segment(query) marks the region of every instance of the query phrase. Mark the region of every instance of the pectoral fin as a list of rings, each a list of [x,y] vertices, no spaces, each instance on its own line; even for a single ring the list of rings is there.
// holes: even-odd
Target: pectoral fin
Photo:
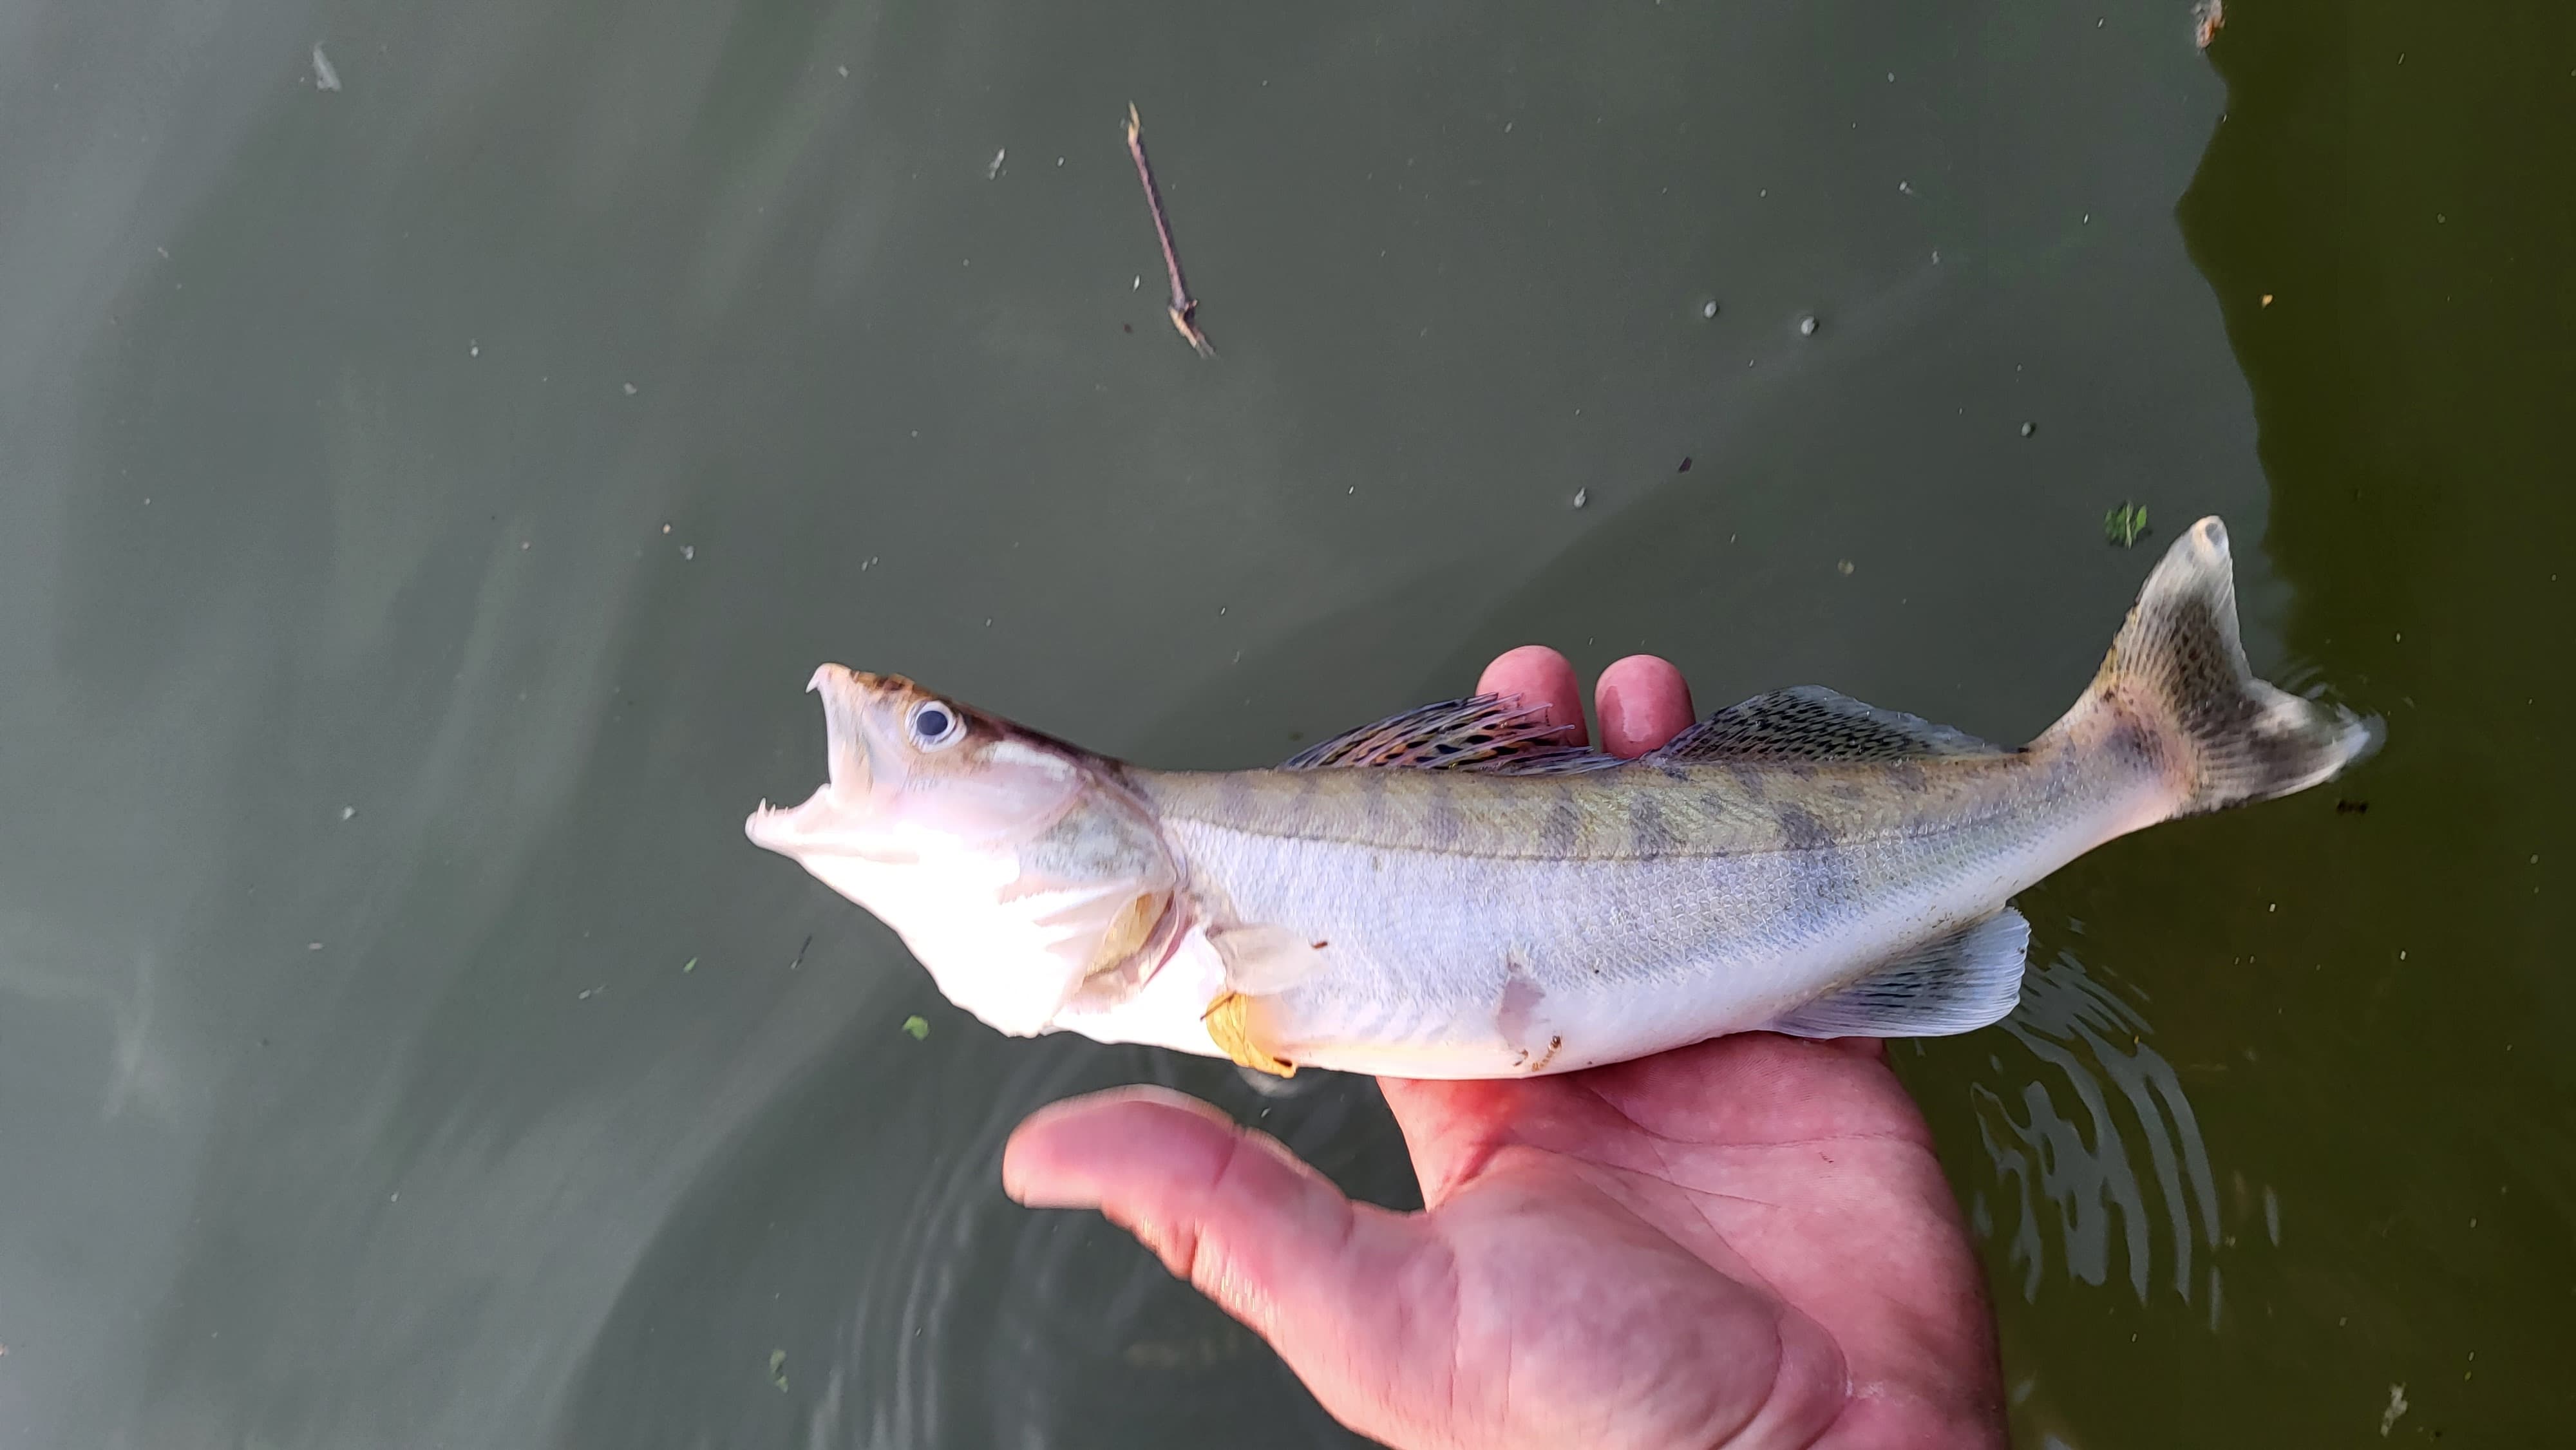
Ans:
[[[2008,908],[1964,928],[1919,945],[1854,985],[1812,1003],[1771,1024],[1770,1030],[1800,1038],[1953,1036],[1987,1026],[2009,1014],[2017,1004],[2029,937],[2029,924],[2017,911]]]
[[[1235,992],[1258,996],[1280,993],[1298,985],[1328,966],[1328,942],[1315,940],[1281,927],[1259,924],[1210,928],[1206,938],[1223,963],[1228,987]]]

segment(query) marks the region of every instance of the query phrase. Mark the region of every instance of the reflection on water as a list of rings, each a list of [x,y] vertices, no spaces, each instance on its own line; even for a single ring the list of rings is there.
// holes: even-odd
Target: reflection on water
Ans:
[[[2087,972],[2071,953],[2026,976],[2021,1005],[2002,1027],[2035,1063],[1999,1052],[1988,1059],[1996,1080],[1970,1086],[1977,1129],[1994,1182],[1974,1190],[1971,1218],[1981,1238],[2003,1237],[2025,1299],[2035,1298],[2053,1265],[2086,1284],[2105,1284],[2117,1264],[2142,1302],[2160,1281],[2191,1302],[2197,1282],[2215,1326],[2222,1302],[2216,1266],[2195,1282],[2196,1252],[2216,1245],[2219,1232],[2215,1185],[2196,1116],[2171,1064],[2145,1040],[2152,1030],[2137,1009]]]

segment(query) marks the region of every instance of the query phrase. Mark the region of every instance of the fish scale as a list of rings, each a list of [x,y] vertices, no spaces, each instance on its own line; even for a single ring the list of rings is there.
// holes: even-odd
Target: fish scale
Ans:
[[[2165,820],[2289,794],[2334,778],[2377,747],[2380,724],[2255,679],[2240,644],[2224,526],[2206,518],[2178,539],[2150,575],[2095,678],[2058,722],[2018,751],[1807,685],[1739,701],[1633,762],[1561,743],[1541,713],[1486,696],[1418,708],[1309,747],[1281,768],[1167,773],[1115,761],[936,696],[907,680],[823,666],[809,685],[824,697],[831,780],[800,806],[755,812],[745,829],[893,926],[950,999],[1007,1034],[1062,1031],[1224,1057],[1273,1073],[1311,1066],[1424,1077],[1502,1077],[1579,1070],[1738,1031],[1894,1036],[1972,1032],[2013,1010],[2029,935],[2010,898],[2096,845]]]

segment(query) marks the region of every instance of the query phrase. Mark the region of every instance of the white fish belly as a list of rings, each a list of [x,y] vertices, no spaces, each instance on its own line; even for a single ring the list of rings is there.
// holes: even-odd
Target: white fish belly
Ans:
[[[1555,1073],[1620,1061],[1767,1024],[1853,981],[1908,946],[1999,910],[2013,894],[2114,833],[2103,821],[2025,819],[1833,849],[1595,862],[1502,859],[1261,837],[1198,824],[1177,829],[1197,877],[1221,883],[1237,920],[1284,927],[1322,944],[1312,973],[1261,1001],[1268,1047],[1294,1063],[1399,1076],[1457,1078]]]

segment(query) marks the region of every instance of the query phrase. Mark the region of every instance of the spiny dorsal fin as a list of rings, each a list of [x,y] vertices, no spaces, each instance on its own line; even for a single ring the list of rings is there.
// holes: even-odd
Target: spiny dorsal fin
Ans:
[[[2027,920],[2010,908],[1914,948],[1849,988],[1803,1007],[1770,1026],[1770,1030],[1803,1038],[1951,1036],[1975,1030],[2007,1017],[2018,1003],[2029,935]]]
[[[1999,746],[1909,714],[1879,709],[1820,686],[1800,686],[1756,696],[1714,714],[1645,758],[1649,761],[1667,763],[1729,759],[1876,761],[2005,754]]]
[[[1419,707],[1322,741],[1284,762],[1281,769],[1358,768],[1452,769],[1500,774],[1550,774],[1586,771],[1623,764],[1620,758],[1556,742],[1556,727],[1541,709],[1522,708],[1516,699],[1487,694]]]

